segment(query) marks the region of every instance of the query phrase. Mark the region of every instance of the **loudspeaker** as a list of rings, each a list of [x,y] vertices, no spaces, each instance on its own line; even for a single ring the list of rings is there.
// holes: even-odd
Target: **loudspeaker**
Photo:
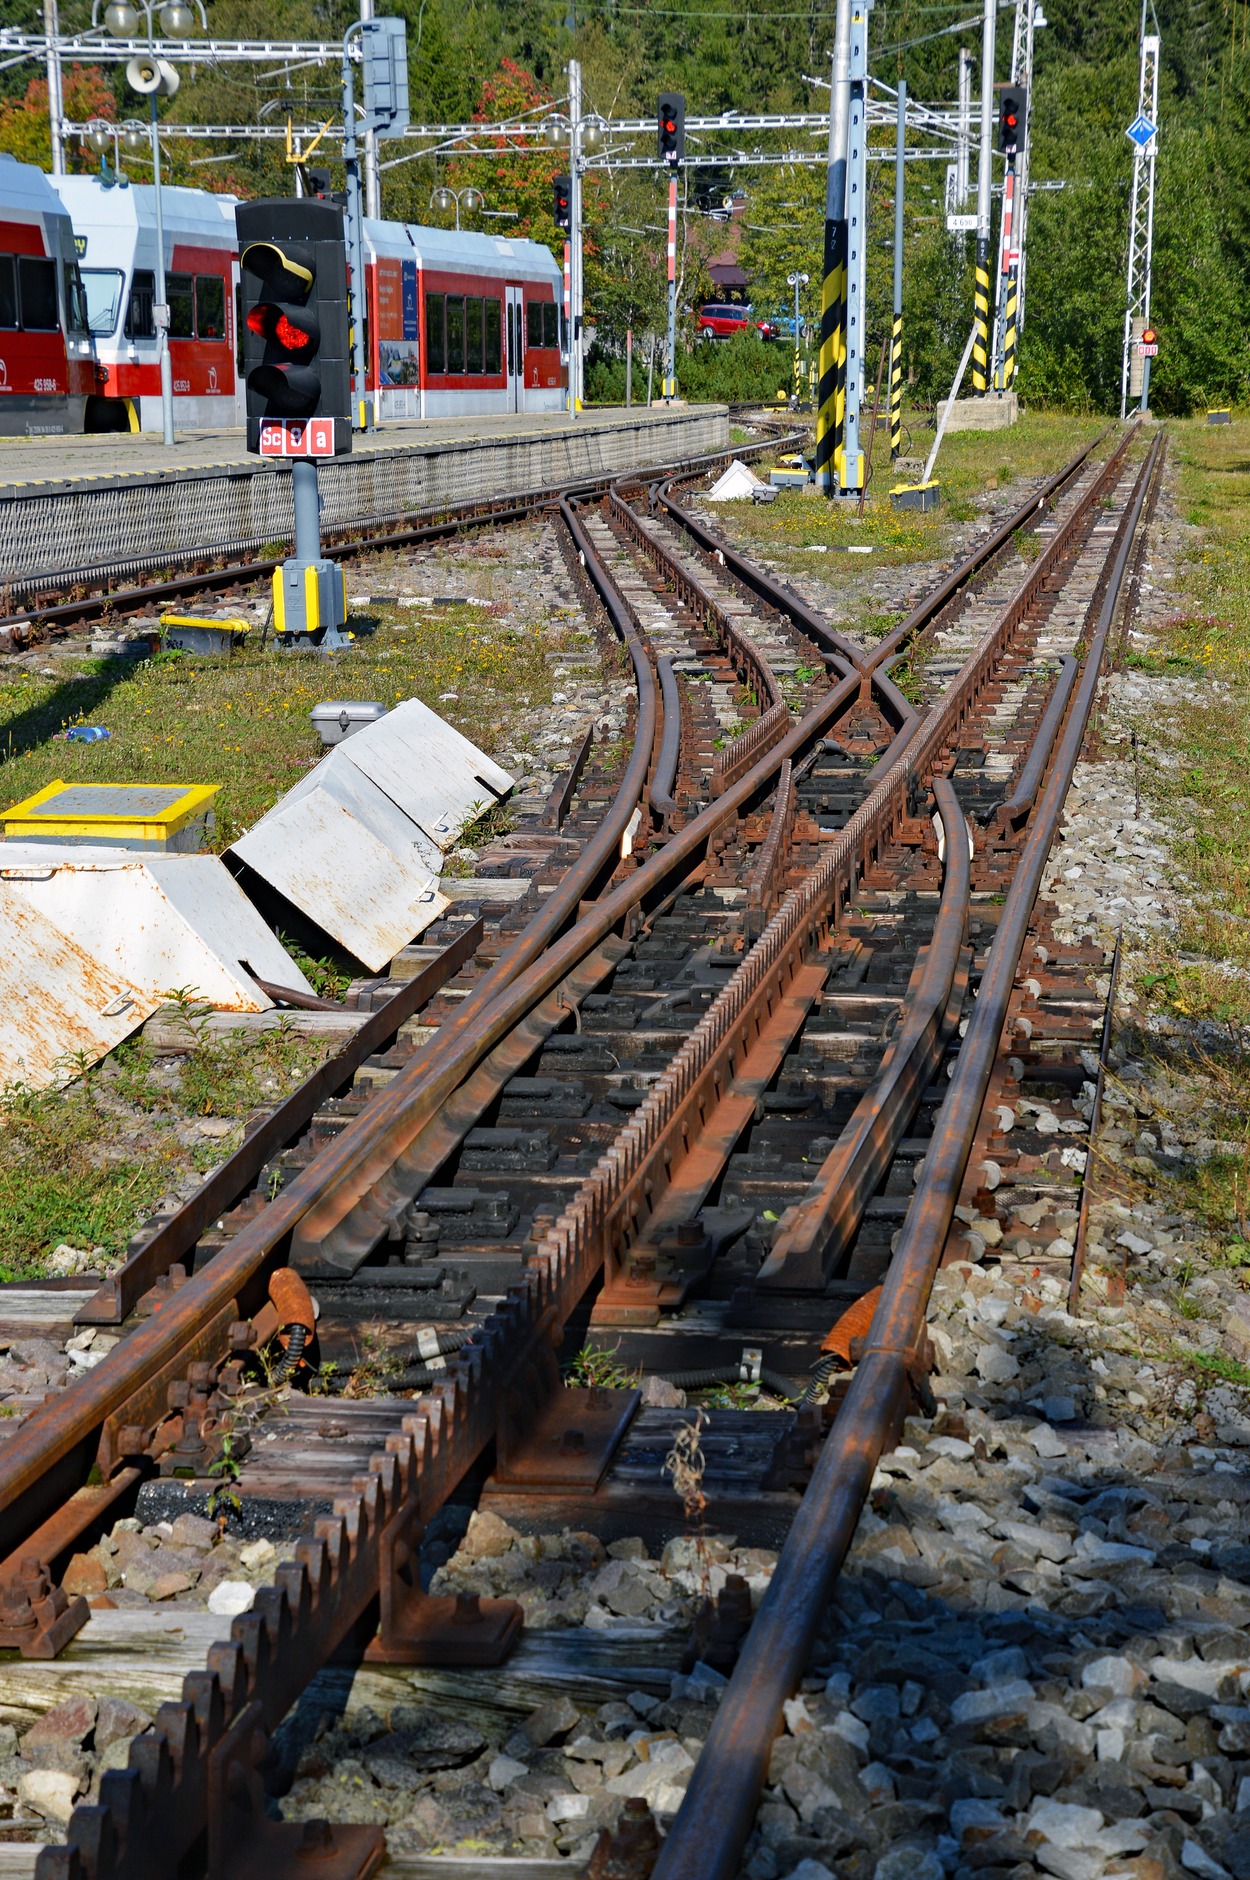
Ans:
[[[179,90],[180,80],[178,72],[168,61],[148,54],[133,57],[126,66],[126,74],[128,85],[138,93],[172,98]]]

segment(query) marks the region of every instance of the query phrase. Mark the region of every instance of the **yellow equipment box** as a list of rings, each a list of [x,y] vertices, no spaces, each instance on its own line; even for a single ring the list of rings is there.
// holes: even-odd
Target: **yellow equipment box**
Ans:
[[[0,814],[6,840],[78,846],[100,846],[161,852],[194,853],[201,849],[213,822],[212,803],[221,785],[92,784],[58,780]]]

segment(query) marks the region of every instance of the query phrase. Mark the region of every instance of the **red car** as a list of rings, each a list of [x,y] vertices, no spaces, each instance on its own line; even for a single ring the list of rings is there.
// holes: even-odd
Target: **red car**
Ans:
[[[766,338],[772,330],[768,322],[754,319],[752,307],[720,303],[709,303],[700,308],[697,319],[698,335],[704,339],[727,339],[754,327]]]

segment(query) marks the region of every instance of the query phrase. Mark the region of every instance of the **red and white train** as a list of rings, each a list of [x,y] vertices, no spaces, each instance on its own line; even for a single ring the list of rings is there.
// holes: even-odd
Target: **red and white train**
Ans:
[[[0,156],[0,434],[161,429],[156,300],[155,191],[148,185],[107,185],[98,177],[47,177],[34,167]],[[547,248],[529,241],[366,219],[368,378],[380,421],[480,413],[560,411],[567,401],[561,272]],[[176,426],[182,429],[225,429],[244,425],[238,342],[239,273],[233,197],[169,186],[162,189],[167,305]]]
[[[82,431],[90,422],[92,399],[97,390],[96,367],[70,217],[42,171],[0,153],[0,435],[35,435]]]

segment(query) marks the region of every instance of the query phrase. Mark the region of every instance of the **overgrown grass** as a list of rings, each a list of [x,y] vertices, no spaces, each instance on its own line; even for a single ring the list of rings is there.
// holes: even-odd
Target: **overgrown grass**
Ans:
[[[188,1020],[199,1031],[196,1048],[174,1063],[158,1062],[142,1036],[120,1047],[103,1063],[61,1088],[36,1091],[18,1083],[0,1091],[0,1279],[42,1272],[47,1255],[61,1244],[107,1259],[121,1252],[133,1231],[158,1201],[236,1146],[237,1131],[207,1138],[195,1128],[199,1118],[214,1118],[240,1124],[253,1109],[279,1099],[310,1073],[325,1054],[325,1043],[287,1029],[209,1036],[193,1007]]]
[[[323,699],[345,696],[380,700],[388,705],[417,696],[488,751],[496,748],[514,704],[540,708],[550,700],[552,686],[542,625],[521,630],[503,623],[500,604],[423,607],[373,606],[351,622],[370,631],[352,651],[332,656],[292,653],[251,635],[247,650],[211,659],[166,652],[148,661],[79,659],[52,678],[19,668],[0,677],[0,801],[9,806],[54,781],[220,783],[213,848],[225,848],[324,754],[308,714]],[[86,745],[64,741],[65,728],[83,721],[105,725],[110,740]],[[409,569],[388,577],[370,576],[371,586],[416,586]]]
[[[847,572],[841,552],[851,547],[869,547],[875,552],[864,560],[873,566],[942,560],[954,551],[953,526],[976,515],[976,497],[1022,479],[1053,474],[1102,428],[1104,421],[1049,413],[1027,413],[1009,430],[991,433],[959,432],[945,438],[935,473],[942,486],[942,506],[930,512],[894,511],[887,492],[898,479],[890,463],[888,431],[878,428],[871,453],[869,491],[863,518],[857,517],[855,503],[826,500],[810,490],[782,490],[771,505],[734,504],[721,513],[732,517],[735,534],[751,545],[783,555],[787,567],[821,573],[834,581]],[[932,438],[916,424],[913,447],[917,456],[927,451]],[[860,557],[846,556],[846,563],[855,566]]]

